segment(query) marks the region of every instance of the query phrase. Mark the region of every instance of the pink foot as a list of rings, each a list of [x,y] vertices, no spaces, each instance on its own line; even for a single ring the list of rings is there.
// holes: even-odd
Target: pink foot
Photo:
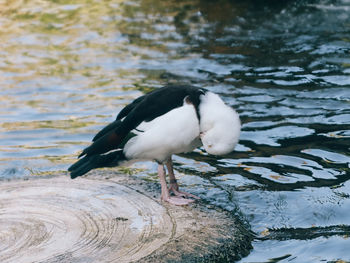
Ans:
[[[169,191],[173,193],[175,196],[182,197],[188,197],[193,198],[198,200],[200,199],[199,197],[189,193],[181,191],[178,190],[178,188],[177,184],[175,185],[176,184],[171,184],[170,188],[169,186]]]
[[[186,197],[194,198],[195,199],[200,200],[200,197],[197,196],[186,192],[175,190],[171,190],[175,196]]]
[[[175,196],[171,196],[167,198],[161,198],[162,200],[174,205],[182,206],[187,205],[195,201],[191,199],[187,199],[180,197]]]

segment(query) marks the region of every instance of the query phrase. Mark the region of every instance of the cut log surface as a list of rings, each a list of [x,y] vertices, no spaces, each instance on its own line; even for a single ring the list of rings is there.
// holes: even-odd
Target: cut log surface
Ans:
[[[225,213],[206,208],[202,203],[185,207],[177,207],[161,203],[152,197],[153,192],[159,193],[154,184],[124,176],[111,175],[109,179],[102,180],[93,175],[90,179],[84,178],[72,180],[64,176],[16,181],[0,182],[0,262],[128,262],[214,262],[223,258],[227,262],[233,261],[248,253],[251,247],[251,236],[239,227],[236,220]]]

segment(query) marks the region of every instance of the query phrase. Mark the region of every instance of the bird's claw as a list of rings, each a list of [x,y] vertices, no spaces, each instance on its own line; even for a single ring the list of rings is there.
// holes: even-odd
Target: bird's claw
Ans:
[[[193,198],[199,200],[200,198],[198,196],[185,192],[173,189],[169,189],[171,193],[172,192],[175,196],[180,197],[186,197]]]
[[[175,196],[170,196],[166,198],[161,198],[162,200],[174,205],[182,206],[187,205],[195,201],[196,200],[190,199],[186,199],[181,197]]]

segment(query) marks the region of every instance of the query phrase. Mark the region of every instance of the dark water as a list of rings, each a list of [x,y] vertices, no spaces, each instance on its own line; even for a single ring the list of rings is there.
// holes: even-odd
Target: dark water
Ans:
[[[350,51],[350,1],[252,1],[206,1],[202,0],[174,1],[147,0],[125,1],[60,0],[42,1],[36,0],[26,1],[14,0],[0,3],[0,179],[55,174],[64,171],[75,159],[77,154],[103,125],[112,120],[123,106],[143,93],[168,83],[186,83],[203,87],[218,93],[240,113],[243,126],[242,136],[236,152],[221,158],[210,156],[200,151],[175,157],[176,170],[181,184],[213,205],[221,207],[238,215],[258,235],[250,255],[240,262],[335,262],[350,261]],[[156,180],[156,166],[149,161],[122,170],[146,179]]]

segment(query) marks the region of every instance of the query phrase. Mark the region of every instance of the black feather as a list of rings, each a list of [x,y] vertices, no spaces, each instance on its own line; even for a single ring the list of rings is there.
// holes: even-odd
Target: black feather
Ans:
[[[118,164],[126,159],[124,155],[122,150],[117,150],[104,154],[100,154],[89,156],[85,156],[70,167],[69,166],[68,171],[70,171],[71,178],[73,179],[79,176],[81,176],[93,169],[104,167],[109,167],[118,165]]]
[[[106,126],[100,131],[96,134],[92,140],[93,142],[100,138],[104,135],[111,131],[111,130],[115,130],[116,129],[121,125],[121,121],[120,120],[116,120]]]
[[[119,144],[123,141],[126,135],[122,132],[118,133],[112,129],[111,131],[102,136],[92,143],[89,147],[85,148],[81,154],[80,153],[79,158],[85,155],[89,156],[90,155],[102,154],[118,148]]]
[[[128,115],[140,102],[144,99],[146,95],[145,95],[143,96],[142,96],[136,99],[131,103],[126,106],[121,110],[117,116],[116,120],[120,120]]]

